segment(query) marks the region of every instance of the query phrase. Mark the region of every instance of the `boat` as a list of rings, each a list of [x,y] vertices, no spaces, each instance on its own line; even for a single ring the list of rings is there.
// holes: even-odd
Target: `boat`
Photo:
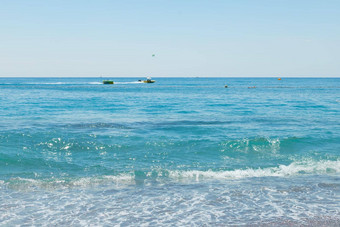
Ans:
[[[151,77],[147,77],[147,78],[148,79],[141,82],[148,83],[154,83],[155,81],[156,80],[151,80]]]
[[[147,80],[149,79],[142,81],[145,83],[154,83],[156,81],[154,80]]]
[[[115,83],[111,80],[103,80],[103,84],[113,84]]]

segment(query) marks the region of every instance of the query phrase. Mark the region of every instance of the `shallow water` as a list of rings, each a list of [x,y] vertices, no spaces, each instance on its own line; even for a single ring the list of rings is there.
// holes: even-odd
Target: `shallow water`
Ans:
[[[280,81],[274,78],[158,78],[154,84],[137,83],[139,78],[114,78],[115,85],[103,85],[100,78],[0,78],[0,221],[2,225],[46,224],[59,225],[142,225],[322,225],[339,226],[340,219],[340,78],[319,79],[284,78]]]

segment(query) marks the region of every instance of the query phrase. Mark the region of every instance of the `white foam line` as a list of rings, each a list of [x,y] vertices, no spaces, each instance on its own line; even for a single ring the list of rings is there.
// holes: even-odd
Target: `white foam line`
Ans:
[[[204,179],[238,179],[256,177],[267,177],[271,176],[276,177],[283,177],[299,175],[304,174],[336,174],[340,173],[340,160],[337,161],[326,161],[312,162],[314,161],[306,162],[294,162],[289,165],[281,165],[278,167],[251,169],[240,169],[228,171],[210,171],[212,170],[204,171],[193,170],[191,171],[169,171],[169,177],[173,179],[193,179],[197,180]]]
[[[307,174],[319,174],[336,175],[340,173],[340,160],[336,161],[314,161],[294,162],[289,165],[281,165],[277,167],[250,169],[252,168],[244,169],[239,169],[227,171],[218,171],[206,170],[208,171],[190,170],[186,171],[180,170],[156,170],[156,181],[158,177],[161,177],[157,180],[163,181],[165,176],[174,181],[192,180],[197,181],[208,179],[216,179],[220,180],[227,179],[236,179],[260,177],[285,177],[302,175]],[[13,178],[8,181],[0,181],[0,186],[5,185],[16,188],[23,188],[21,189],[32,187],[50,188],[71,187],[85,187],[110,183],[114,183],[119,186],[135,184],[136,178],[133,172],[116,175],[112,175],[99,177],[85,177],[68,181],[65,179],[56,179],[52,181],[47,181],[35,179],[22,178],[20,177]],[[152,178],[155,176],[154,171],[146,173],[147,178]]]

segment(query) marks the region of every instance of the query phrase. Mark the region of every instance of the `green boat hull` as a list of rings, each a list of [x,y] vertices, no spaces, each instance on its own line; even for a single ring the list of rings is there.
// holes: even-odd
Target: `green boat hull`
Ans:
[[[104,79],[103,84],[114,84],[114,82],[110,80],[105,80]]]

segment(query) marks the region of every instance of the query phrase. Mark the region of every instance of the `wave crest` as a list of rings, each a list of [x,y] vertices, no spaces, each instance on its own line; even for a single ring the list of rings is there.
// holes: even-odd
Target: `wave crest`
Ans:
[[[131,185],[145,184],[159,182],[157,183],[177,182],[194,183],[199,181],[212,180],[229,180],[260,177],[287,177],[303,175],[338,175],[340,172],[340,160],[333,161],[329,160],[323,160],[321,161],[306,161],[294,162],[288,165],[281,165],[277,167],[262,168],[254,169],[250,168],[244,169],[238,169],[226,171],[217,171],[209,170],[205,171],[199,170],[170,170],[158,169],[150,171],[136,171],[128,173],[123,173],[116,175],[112,175],[88,177],[84,177],[69,179],[53,179],[46,180],[42,179],[16,178],[12,178],[6,181],[0,181],[0,188],[5,186],[13,189],[22,190],[36,189],[37,188],[50,189],[80,187],[89,187],[99,185],[111,184],[120,187]]]
[[[249,168],[247,169],[239,169],[227,171],[211,171],[213,170],[203,171],[194,170],[186,171],[169,171],[169,177],[175,179],[193,179],[197,180],[204,179],[237,179],[257,177],[285,177],[301,175],[306,174],[336,174],[340,173],[340,160],[334,161],[326,160],[328,161],[317,161],[319,162],[312,161],[294,162],[289,165],[281,165],[277,167],[262,168],[254,169]]]

